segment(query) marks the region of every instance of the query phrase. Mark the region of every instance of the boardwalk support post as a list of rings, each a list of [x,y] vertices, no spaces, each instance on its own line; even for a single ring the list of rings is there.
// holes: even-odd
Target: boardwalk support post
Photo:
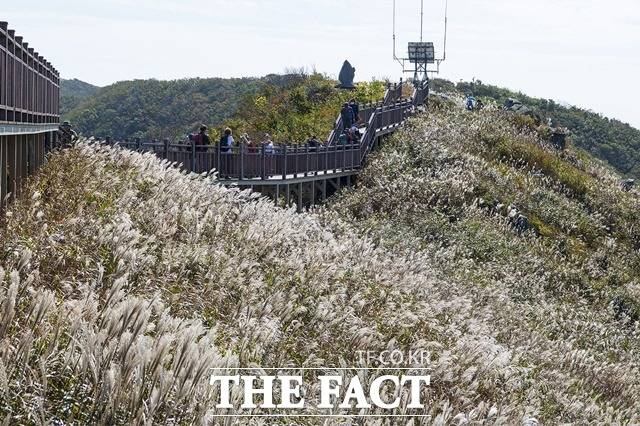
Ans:
[[[290,189],[291,184],[286,184],[286,207],[289,208],[291,204]]]
[[[285,144],[282,151],[283,153],[283,167],[282,176],[283,180],[287,178],[287,145]],[[289,190],[289,186],[287,186],[287,197],[288,197]],[[287,199],[287,203],[289,203],[289,200]]]
[[[192,140],[191,143],[191,172],[196,172],[196,145],[195,140]]]
[[[265,157],[266,145],[262,143],[261,148],[261,156],[260,160],[261,168],[261,179],[264,180],[266,179],[266,173],[265,169],[266,165],[265,161],[266,161]]]
[[[240,179],[243,180],[244,180],[244,143],[242,142],[241,141],[239,145],[240,163]]]

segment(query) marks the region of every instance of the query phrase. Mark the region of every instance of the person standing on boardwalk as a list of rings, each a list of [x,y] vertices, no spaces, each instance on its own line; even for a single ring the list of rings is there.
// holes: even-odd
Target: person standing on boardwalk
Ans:
[[[207,133],[208,128],[204,125],[201,125],[199,133],[194,137],[195,143],[198,147],[197,150],[200,151],[206,150],[206,146],[210,145],[211,143],[210,139]]]
[[[224,154],[230,154],[232,151],[231,147],[232,148],[235,142],[233,137],[232,135],[232,131],[230,128],[226,128],[220,140],[220,152]]]
[[[312,152],[316,152],[321,144],[320,143],[316,136],[314,135],[308,141],[309,151]]]
[[[275,150],[273,142],[270,135],[269,134],[265,134],[263,143],[261,144],[264,146],[264,150],[265,154],[270,155],[274,154]]]
[[[353,97],[349,102],[349,106],[351,107],[353,114],[354,120],[352,124],[356,124],[358,123],[360,119],[359,114],[359,105]]]
[[[59,126],[58,132],[58,140],[59,145],[63,148],[68,148],[72,146],[78,139],[78,135],[73,129],[69,121],[64,121],[62,125]]]
[[[341,112],[341,117],[342,119],[343,129],[341,130],[350,129],[352,125],[354,122],[354,117],[353,110],[349,104],[349,103],[345,102],[343,105]]]

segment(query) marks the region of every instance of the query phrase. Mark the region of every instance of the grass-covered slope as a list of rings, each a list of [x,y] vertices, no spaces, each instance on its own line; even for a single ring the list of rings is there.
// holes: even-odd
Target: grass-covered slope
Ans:
[[[437,353],[432,413],[468,413],[484,419],[494,404],[493,418],[520,418],[525,413],[499,404],[511,398],[505,388],[492,386],[494,382],[511,381],[513,365],[507,350],[493,342],[493,331],[470,311],[471,300],[436,279],[424,266],[427,259],[390,257],[366,240],[350,235],[333,235],[312,217],[275,209],[270,202],[216,186],[208,178],[187,176],[151,156],[84,145],[53,156],[20,200],[9,209],[0,242],[0,348],[0,415],[18,424],[57,419],[67,422],[132,424],[134,420],[188,424],[206,417],[213,404],[207,376],[209,368],[223,365],[320,366],[354,365],[358,351],[400,348],[430,349]]]
[[[429,412],[439,424],[457,424],[465,421],[515,425],[534,418],[546,423],[570,422],[607,424],[637,421],[640,380],[637,364],[638,338],[634,309],[637,297],[634,213],[638,196],[617,190],[615,178],[587,160],[551,151],[521,119],[493,111],[472,115],[448,104],[414,121],[370,162],[357,189],[344,193],[322,217],[276,209],[271,202],[217,186],[209,177],[185,175],[153,157],[115,149],[84,145],[54,155],[8,212],[0,240],[0,416],[16,424],[35,423],[42,419],[81,423],[133,424],[141,421],[186,424],[214,418],[207,369],[220,366],[332,366],[357,364],[359,350],[429,350],[432,354]],[[515,203],[539,229],[541,236],[518,235],[501,216],[479,206],[478,199]],[[296,423],[318,424],[318,418],[295,418]]]
[[[428,259],[425,265],[453,287],[456,294],[472,299],[471,315],[494,330],[496,343],[508,349],[521,382],[511,389],[511,397],[532,408],[538,417],[552,423],[591,420],[602,424],[637,419],[640,376],[637,371],[640,253],[640,231],[637,220],[640,202],[637,192],[628,193],[621,191],[618,178],[584,155],[553,150],[529,118],[489,108],[481,112],[466,112],[462,107],[433,99],[429,115],[415,119],[371,159],[356,188],[334,201],[327,223],[334,223],[336,215],[352,224],[342,229],[345,233],[354,228],[389,250],[389,257],[398,258],[416,255]],[[529,232],[519,233],[509,222],[506,208],[513,204],[533,225]],[[614,418],[605,421],[602,410],[608,405]]]
[[[437,90],[450,91],[456,91],[462,94],[472,93],[483,100],[492,99],[501,104],[508,98],[515,98],[521,101],[545,122],[549,117],[556,124],[570,129],[573,135],[573,140],[576,146],[583,149],[592,155],[606,161],[620,173],[635,178],[640,178],[640,130],[633,127],[629,124],[613,118],[609,118],[594,112],[572,106],[564,106],[553,100],[534,98],[518,92],[480,82],[461,82],[454,84],[445,80],[435,79],[432,86]]]
[[[384,96],[386,85],[385,81],[358,82],[354,90],[344,90],[336,88],[336,81],[322,74],[316,73],[309,74],[299,73],[295,84],[283,86],[266,85],[257,95],[245,97],[232,118],[225,122],[237,133],[246,133],[255,140],[263,140],[265,133],[269,133],[275,142],[302,143],[315,135],[321,140],[325,139],[333,129],[336,117],[341,109],[343,104],[353,98],[361,104],[380,101]]]

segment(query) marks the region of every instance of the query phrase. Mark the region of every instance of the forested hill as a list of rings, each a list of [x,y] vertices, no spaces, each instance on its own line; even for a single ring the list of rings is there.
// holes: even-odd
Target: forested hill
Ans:
[[[462,82],[455,84],[447,80],[437,79],[433,81],[434,90],[445,91],[455,90],[460,93],[465,94],[470,92],[481,99],[490,98],[502,103],[509,98],[515,98],[521,101],[526,106],[530,108],[544,120],[551,118],[556,125],[570,128],[574,145],[607,162],[623,175],[640,178],[640,131],[626,123],[616,119],[611,119],[596,113],[575,107],[564,107],[553,100],[534,98],[502,88],[480,82]]]
[[[60,102],[61,112],[63,116],[76,107],[81,103],[96,94],[100,89],[100,87],[85,82],[77,79],[61,79],[61,93]]]
[[[119,139],[139,137],[144,139],[165,138],[175,139],[194,131],[202,123],[215,127],[227,124],[241,131],[264,130],[287,137],[296,137],[321,126],[289,117],[290,113],[298,107],[300,95],[311,103],[316,102],[318,87],[330,94],[329,79],[299,74],[287,74],[253,78],[224,79],[218,78],[176,80],[172,81],[140,80],[119,82],[102,89],[77,80],[64,80],[62,84],[62,101],[63,119],[69,119],[77,129],[86,135]],[[432,83],[432,89],[440,92],[453,91],[464,94],[470,92],[484,100],[493,99],[500,103],[509,98],[517,98],[544,120],[551,118],[555,123],[571,129],[573,145],[607,162],[623,175],[640,178],[640,131],[623,122],[575,107],[565,107],[552,100],[534,98],[502,88],[478,82],[462,82],[455,84],[447,80],[435,79]],[[314,120],[320,120],[330,126],[336,112],[322,109],[323,113],[312,115]],[[262,117],[256,117],[263,99],[271,106],[270,112],[260,111]],[[288,124],[299,126],[301,132],[293,132],[286,128]]]
[[[202,123],[210,125],[218,125],[234,114],[240,101],[248,95],[256,93],[266,85],[280,85],[295,84],[295,76],[271,75],[263,78],[245,78],[229,79],[213,78],[203,79],[199,78],[169,81],[147,80],[136,80],[119,82],[101,89],[96,95],[88,99],[64,115],[79,131],[87,135],[102,137],[110,136],[116,139],[133,138],[167,138],[174,139],[193,131]]]

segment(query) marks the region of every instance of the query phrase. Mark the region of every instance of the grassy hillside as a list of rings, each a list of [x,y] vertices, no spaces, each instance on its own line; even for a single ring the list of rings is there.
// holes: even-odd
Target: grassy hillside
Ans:
[[[4,387],[0,395],[0,415],[12,414],[14,423],[26,423],[37,417],[68,422],[132,424],[135,419],[177,419],[175,423],[188,424],[206,416],[213,403],[206,373],[210,367],[229,365],[337,365],[356,362],[356,349],[439,348],[441,368],[451,370],[451,380],[464,382],[467,367],[488,364],[488,356],[470,357],[475,345],[465,297],[452,296],[450,290],[414,260],[391,259],[367,240],[351,235],[332,235],[313,217],[276,209],[271,202],[212,185],[208,178],[187,176],[150,156],[106,148],[82,146],[52,156],[24,198],[11,207],[0,243],[3,269],[0,274],[0,331],[4,349],[0,353],[0,376]],[[434,392],[434,415],[446,404],[448,389],[445,383]],[[476,390],[467,390],[477,400],[485,398]],[[492,381],[500,368],[480,380]],[[492,338],[487,334],[484,344],[489,352]],[[478,416],[487,416],[484,403]],[[467,337],[452,341],[451,334]]]
[[[60,88],[60,106],[62,118],[64,120],[69,112],[80,104],[96,94],[100,89],[100,87],[75,79],[69,80],[62,78]]]
[[[185,424],[214,418],[212,397],[206,369],[219,366],[355,365],[358,350],[428,350],[432,353],[428,412],[438,424],[526,424],[567,422],[604,424],[637,423],[640,377],[637,365],[640,233],[634,219],[640,203],[638,193],[622,193],[615,177],[585,155],[555,152],[528,119],[492,109],[473,114],[452,103],[432,102],[430,114],[415,119],[372,158],[356,189],[341,194],[321,216],[276,209],[271,202],[213,184],[208,177],[184,175],[153,157],[109,148],[84,145],[53,155],[19,201],[10,207],[0,238],[0,385],[0,415],[19,425],[43,419],[82,423],[132,424],[141,420]],[[533,228],[523,233],[513,228],[499,204],[513,204],[528,218]],[[296,423],[317,424],[317,419],[295,418]]]
[[[439,90],[455,90],[462,94],[472,92],[475,96],[496,100],[501,104],[508,98],[517,98],[529,107],[545,121],[550,118],[558,125],[569,128],[573,134],[572,140],[576,146],[585,150],[591,154],[606,161],[622,174],[631,177],[640,178],[640,130],[618,120],[605,117],[600,114],[574,107],[565,107],[552,100],[534,98],[502,88],[477,82],[473,83],[462,82],[455,85],[445,80],[434,80],[434,89]]]
[[[118,139],[139,137],[143,139],[177,139],[195,131],[201,123],[210,125],[214,139],[223,125],[229,125],[238,133],[248,132],[253,138],[260,138],[268,132],[278,141],[303,141],[315,134],[321,138],[329,131],[342,101],[352,94],[333,89],[334,81],[320,74],[295,73],[281,76],[271,75],[261,79],[192,79],[172,81],[142,80],[120,82],[102,89],[77,80],[63,80],[61,103],[64,119],[69,119],[82,133],[103,138],[109,136]],[[610,119],[586,110],[564,107],[552,100],[538,99],[480,82],[454,84],[446,80],[436,79],[432,82],[433,90],[455,92],[461,94],[472,92],[479,98],[492,99],[501,104],[508,98],[513,97],[521,100],[543,120],[551,118],[556,124],[570,128],[574,145],[607,162],[624,176],[640,178],[640,131],[618,120]],[[361,85],[355,95],[361,101],[378,100],[385,89],[378,83]]]
[[[530,408],[537,418],[551,424],[567,422],[608,424],[629,421],[636,422],[640,377],[637,366],[640,284],[640,229],[636,218],[640,205],[639,193],[624,193],[619,186],[619,176],[611,175],[598,161],[572,151],[556,152],[528,118],[494,109],[470,113],[458,105],[433,100],[430,116],[414,120],[376,154],[361,177],[358,187],[337,198],[327,214],[326,224],[349,222],[350,226],[333,227],[343,233],[355,232],[370,237],[395,259],[419,256],[424,266],[450,285],[451,293],[471,300],[468,311],[480,327],[489,326],[496,344],[509,352],[515,375],[489,387],[510,388],[512,392],[501,404]],[[507,215],[511,204],[530,222],[529,230],[517,230]],[[605,414],[608,405],[612,414]]]
[[[119,82],[104,88],[95,96],[80,104],[66,115],[81,133],[104,138],[110,136],[118,140],[137,137],[145,139],[164,138],[176,139],[196,130],[203,123],[212,126],[219,125],[237,111],[240,102],[247,96],[251,96],[266,86],[271,85],[278,87],[296,84],[298,76],[293,75],[272,75],[261,79],[253,78],[229,79],[214,78],[206,79],[187,79],[171,81],[139,80]]]
[[[355,92],[342,91],[335,88],[335,81],[322,74],[293,73],[284,75],[271,75],[261,79],[195,79],[171,81],[143,80],[120,82],[105,88],[98,93],[88,97],[65,116],[84,134],[102,137],[110,136],[117,139],[140,137],[144,139],[163,138],[177,139],[197,130],[202,122],[212,127],[212,137],[217,138],[219,129],[228,125],[237,133],[248,133],[257,140],[269,132],[276,141],[303,141],[315,134],[324,139],[331,130],[342,103],[353,96],[362,102],[376,101],[382,98],[384,90],[384,82],[360,83]],[[64,86],[68,92],[80,93],[77,87],[68,80]],[[79,94],[72,99],[80,100]]]
[[[356,90],[346,91],[335,88],[336,82],[323,74],[311,74],[309,75],[299,75],[296,84],[285,86],[268,85],[253,96],[246,96],[231,119],[224,121],[237,133],[246,133],[256,140],[262,140],[265,133],[269,133],[276,142],[303,142],[315,135],[321,140],[325,139],[332,130],[337,116],[343,104],[353,98],[362,103],[378,101],[383,98],[386,88],[386,83],[382,81],[362,82],[356,84]]]

